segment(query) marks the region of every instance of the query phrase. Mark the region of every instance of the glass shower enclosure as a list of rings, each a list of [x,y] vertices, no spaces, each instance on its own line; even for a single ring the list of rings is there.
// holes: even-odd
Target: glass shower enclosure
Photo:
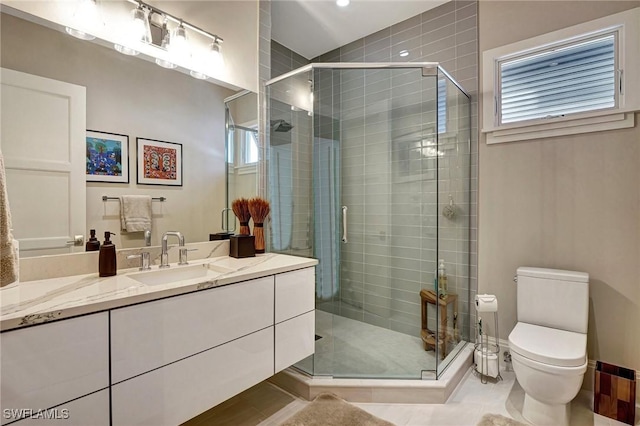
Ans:
[[[320,259],[316,271],[316,352],[295,367],[313,376],[330,376],[336,378],[391,378],[418,379],[437,378],[470,338],[469,301],[470,103],[467,93],[436,63],[314,63],[271,80],[266,84],[269,137],[267,149],[268,195],[272,207],[269,240],[269,251]],[[447,279],[436,280],[439,260],[443,260]]]

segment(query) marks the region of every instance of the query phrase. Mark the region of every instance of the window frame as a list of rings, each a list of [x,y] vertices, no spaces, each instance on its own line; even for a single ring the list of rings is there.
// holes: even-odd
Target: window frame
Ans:
[[[493,49],[483,52],[483,73],[482,77],[483,99],[483,109],[482,132],[486,134],[486,144],[536,139],[630,127],[635,125],[635,111],[640,110],[640,79],[624,77],[640,75],[640,59],[637,54],[640,50],[640,8],[635,8],[626,11]],[[546,118],[519,121],[504,124],[500,123],[500,64],[506,61],[541,53],[553,49],[566,46],[611,33],[616,33],[616,68],[615,73],[616,95],[616,106],[607,108]]]

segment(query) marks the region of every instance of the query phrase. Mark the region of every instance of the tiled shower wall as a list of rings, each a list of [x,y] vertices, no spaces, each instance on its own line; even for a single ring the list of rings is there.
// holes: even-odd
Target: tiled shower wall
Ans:
[[[422,209],[423,239],[435,249],[429,240],[435,237],[433,227],[439,225],[438,255],[422,251],[426,258],[418,260],[410,249],[412,235],[407,235],[404,246],[393,255],[380,254],[369,256],[370,263],[365,257],[362,265],[357,265],[350,271],[362,271],[366,276],[366,282],[372,279],[377,283],[368,290],[364,287],[364,298],[375,311],[388,314],[368,317],[370,322],[415,335],[420,313],[418,291],[422,288],[431,288],[437,258],[444,258],[448,273],[450,290],[459,294],[460,312],[466,313],[459,319],[464,336],[474,337],[469,334],[474,308],[467,305],[467,293],[472,301],[477,291],[477,96],[478,76],[477,1],[453,1],[317,57],[311,62],[437,62],[456,79],[471,97],[471,139],[470,152],[452,144],[444,144],[439,163],[440,170],[438,183],[439,205]],[[334,80],[334,91],[341,94],[342,113],[354,102],[360,102],[361,93],[374,94],[386,85],[384,72],[372,73],[360,89],[350,81],[349,72],[343,72],[343,77]],[[394,188],[395,195],[389,213],[392,217],[400,213],[412,212],[412,207],[404,204],[408,199],[401,194],[419,184],[413,183]],[[416,85],[395,73],[392,78],[393,96],[401,93],[403,86],[407,97],[415,93]],[[361,122],[361,129],[351,123],[343,122],[342,141],[349,134],[363,135],[370,131],[370,123]],[[459,214],[453,221],[443,217],[442,210],[449,201],[450,188]],[[436,181],[422,181],[420,189],[427,204],[436,190]],[[343,180],[342,193],[356,192],[358,183]],[[343,277],[343,300],[349,301],[354,298]],[[391,265],[399,265],[397,256],[404,254],[405,259],[401,271]],[[344,173],[356,173],[348,162],[342,166]],[[359,287],[360,272],[355,272],[354,286]],[[400,235],[406,231],[397,222],[395,228]],[[392,276],[386,285],[379,276]],[[467,203],[465,192],[470,189],[470,204]],[[399,56],[405,49],[409,56]],[[467,178],[470,163],[471,180]],[[465,120],[464,112],[457,118]],[[390,269],[386,270],[379,265],[387,265]],[[429,119],[425,119],[422,124],[428,124]],[[367,226],[366,216],[362,226]],[[385,301],[389,297],[396,302]],[[464,188],[466,181],[471,187]],[[346,151],[347,156],[354,154]],[[410,122],[404,124],[411,127]]]
[[[274,123],[281,119],[291,128],[282,132],[282,128],[271,124],[270,141],[270,159],[272,166],[269,171],[270,180],[269,195],[272,200],[277,200],[272,211],[272,230],[271,251],[309,257],[313,255],[313,226],[312,217],[313,199],[311,125],[312,119],[308,114],[310,104],[308,95],[310,88],[309,75],[305,73],[270,86],[270,120]],[[271,76],[275,77],[307,64],[308,60],[272,40],[271,45]],[[296,95],[307,91],[307,105],[302,105]]]
[[[467,305],[468,295],[472,301],[477,289],[477,69],[478,63],[477,40],[477,1],[452,1],[439,7],[385,29],[316,58],[312,62],[439,62],[461,85],[471,97],[471,151],[463,149],[462,141],[446,144],[446,135],[441,135],[442,153],[439,159],[439,179],[408,180],[403,185],[384,183],[386,195],[375,195],[381,188],[381,182],[367,184],[351,177],[361,174],[351,163],[360,159],[379,160],[387,154],[392,161],[388,171],[381,170],[382,161],[369,163],[374,172],[391,176],[398,171],[399,164],[393,162],[393,150],[375,153],[375,144],[349,148],[347,144],[372,132],[371,121],[353,115],[353,106],[361,102],[363,109],[378,97],[398,99],[407,106],[411,104],[409,99],[418,90],[426,101],[426,83],[414,81],[403,73],[367,72],[366,76],[358,71],[320,72],[315,75],[316,102],[315,131],[322,138],[340,140],[343,144],[342,172],[343,177],[342,194],[366,197],[386,197],[373,211],[364,212],[364,205],[350,209],[350,224],[353,231],[385,222],[386,229],[378,232],[386,233],[393,251],[385,251],[384,244],[372,245],[368,252],[358,249],[364,242],[354,241],[342,251],[346,268],[342,270],[341,292],[336,297],[343,307],[343,314],[414,335],[419,332],[420,304],[418,293],[421,288],[431,288],[437,257],[444,258],[449,278],[449,291],[459,293],[460,312],[465,313],[458,320],[464,336],[469,336],[473,307]],[[272,41],[271,55],[272,77],[306,64],[305,58]],[[421,129],[423,136],[435,112],[426,103],[422,106]],[[457,216],[453,221],[443,217],[442,210],[449,201],[449,192],[453,195]],[[414,238],[417,230],[421,232],[420,250],[416,251]],[[411,130],[413,118],[404,117],[402,125]],[[422,166],[423,171],[436,171],[432,161]],[[457,111],[455,119],[466,120],[465,112]],[[436,224],[439,228],[437,255],[435,249]],[[363,256],[358,261],[348,264],[352,256]],[[439,199],[438,205],[434,204],[436,191]],[[399,56],[404,49],[409,56]],[[471,203],[466,203],[469,190]],[[468,180],[469,166],[472,174]],[[351,116],[344,114],[351,109]],[[363,146],[369,146],[366,153]]]
[[[267,190],[268,150],[267,135],[268,127],[266,122],[267,112],[267,108],[266,91],[264,83],[271,78],[271,52],[272,48],[271,33],[271,0],[259,0],[259,71],[258,75],[259,81],[258,107],[259,115],[259,129],[258,139],[259,145],[258,180],[258,195],[264,197],[267,195]]]

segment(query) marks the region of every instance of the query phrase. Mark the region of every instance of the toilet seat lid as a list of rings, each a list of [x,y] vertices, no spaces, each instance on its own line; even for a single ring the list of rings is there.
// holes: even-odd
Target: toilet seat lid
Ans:
[[[571,367],[581,366],[585,363],[587,334],[579,333],[520,322],[519,321],[509,336],[509,341],[510,349],[525,357],[535,361],[556,366]]]

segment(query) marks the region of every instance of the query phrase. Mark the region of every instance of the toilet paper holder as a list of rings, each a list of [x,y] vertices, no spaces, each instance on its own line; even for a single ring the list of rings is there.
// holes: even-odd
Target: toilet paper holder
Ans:
[[[475,357],[474,369],[479,375],[483,384],[487,384],[487,376],[493,377],[497,380],[502,380],[500,373],[500,365],[499,361],[500,353],[498,322],[498,304],[496,295],[481,294],[475,296],[476,310],[479,318],[478,323],[478,331],[474,348],[474,359]],[[488,333],[483,332],[481,313],[492,313],[494,318],[494,324],[496,337],[495,344],[490,344],[488,338]]]

